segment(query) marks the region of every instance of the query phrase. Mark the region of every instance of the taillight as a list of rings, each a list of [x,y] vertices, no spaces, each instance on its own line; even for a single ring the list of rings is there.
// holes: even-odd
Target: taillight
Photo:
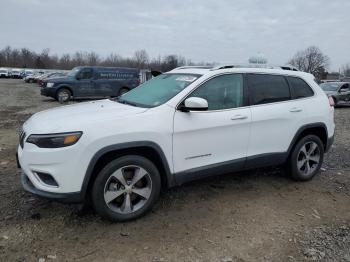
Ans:
[[[335,103],[333,97],[329,96],[328,98],[330,106],[333,107],[335,106]]]

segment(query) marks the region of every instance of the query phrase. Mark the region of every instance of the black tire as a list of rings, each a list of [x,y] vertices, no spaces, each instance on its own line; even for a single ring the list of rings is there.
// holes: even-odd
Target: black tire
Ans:
[[[56,100],[60,102],[60,103],[64,103],[69,101],[70,100],[72,95],[70,90],[66,88],[63,88],[59,89],[56,93]]]
[[[130,89],[125,87],[124,87],[120,89],[118,93],[118,96],[120,96],[130,91]]]
[[[299,140],[292,150],[287,166],[289,175],[291,176],[291,178],[297,181],[307,181],[312,179],[319,171],[321,167],[323,162],[324,152],[324,146],[321,140],[318,136],[312,135],[307,135]],[[316,149],[319,156],[319,161],[317,163],[308,159],[306,160],[307,164],[310,169],[309,173],[303,172],[299,169],[298,164],[303,162],[302,155],[303,157],[302,148],[306,145],[305,149],[308,145],[310,145],[314,143],[317,145]],[[305,166],[304,172],[307,168]],[[313,156],[309,155],[310,158]],[[316,152],[315,155],[316,157]]]
[[[157,200],[158,200],[161,188],[161,181],[159,172],[155,165],[149,160],[141,156],[133,155],[128,155],[116,159],[107,164],[98,174],[94,182],[92,189],[92,201],[95,211],[101,216],[114,222],[127,221],[138,218],[146,214],[153,207]],[[120,169],[129,166],[137,166],[142,168],[147,171],[148,177],[151,181],[152,187],[151,192],[148,198],[140,208],[134,211],[133,210],[129,213],[125,214],[112,210],[107,204],[105,200],[105,190],[111,178],[110,178],[113,173]],[[111,202],[116,201],[120,197],[125,198],[126,192]]]

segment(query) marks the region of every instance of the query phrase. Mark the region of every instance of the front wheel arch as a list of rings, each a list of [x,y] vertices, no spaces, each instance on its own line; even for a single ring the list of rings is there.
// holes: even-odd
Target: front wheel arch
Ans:
[[[163,151],[159,145],[153,142],[149,141],[140,141],[138,142],[131,142],[119,144],[111,145],[103,148],[96,152],[90,161],[90,162],[86,171],[81,191],[82,195],[87,200],[93,184],[99,171],[103,169],[103,167],[111,161],[117,158],[122,156],[131,154],[145,157],[155,164],[158,169],[160,173],[161,179],[162,189],[168,188],[177,185],[173,175],[171,174],[168,162]]]

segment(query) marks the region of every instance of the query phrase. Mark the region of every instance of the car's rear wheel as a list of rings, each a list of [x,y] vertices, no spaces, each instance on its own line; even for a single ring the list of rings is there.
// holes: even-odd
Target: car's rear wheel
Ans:
[[[161,186],[160,174],[154,164],[144,157],[133,155],[129,155],[113,160],[102,169],[94,182],[92,190],[92,200],[94,208],[101,216],[112,221],[125,221],[135,219],[147,213],[153,206],[159,197]]]
[[[71,98],[72,94],[71,94],[70,90],[69,90],[66,88],[62,88],[58,90],[56,94],[56,100],[60,102],[61,103],[68,102]]]
[[[130,91],[130,89],[125,87],[124,87],[120,89],[118,93],[118,96],[120,96]]]
[[[317,174],[321,167],[323,162],[324,151],[324,147],[322,142],[318,136],[312,135],[307,135],[298,141],[296,145],[293,150],[289,160],[289,172],[292,178],[299,181],[305,181],[310,180]]]

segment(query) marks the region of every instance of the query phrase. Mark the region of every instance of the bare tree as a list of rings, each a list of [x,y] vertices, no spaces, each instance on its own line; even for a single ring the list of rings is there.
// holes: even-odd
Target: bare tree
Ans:
[[[299,70],[311,73],[312,74],[316,77],[320,79],[329,65],[329,60],[328,56],[324,55],[320,49],[315,46],[311,46],[306,49],[298,52],[294,55],[294,57],[288,63],[298,68]]]
[[[71,59],[70,54],[63,54],[59,60],[59,68],[66,69],[70,69],[72,67],[71,64]]]
[[[347,64],[341,67],[343,68],[341,70],[343,75],[347,77],[350,77],[350,64]]]
[[[100,62],[100,58],[98,54],[94,52],[90,52],[86,54],[86,58],[87,62],[86,60],[87,65],[94,66],[99,64]]]
[[[145,66],[149,61],[149,57],[146,51],[147,50],[141,49],[143,50],[139,50],[135,51],[134,55],[134,59],[136,63],[137,67],[142,68],[146,67]]]

